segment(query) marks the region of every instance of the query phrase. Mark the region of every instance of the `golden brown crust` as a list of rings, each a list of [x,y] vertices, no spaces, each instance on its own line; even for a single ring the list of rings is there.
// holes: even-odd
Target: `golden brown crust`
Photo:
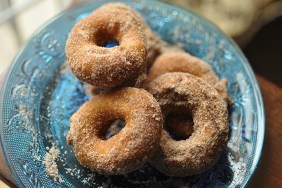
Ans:
[[[106,5],[110,8],[118,8],[119,10],[123,12],[127,12],[133,15],[135,19],[139,21],[140,25],[144,31],[145,36],[147,44],[147,62],[146,60],[147,67],[150,67],[153,63],[156,58],[160,53],[160,49],[162,48],[162,41],[160,37],[152,31],[142,16],[136,11],[123,4],[119,3],[109,3]]]
[[[70,130],[67,137],[68,144],[72,145],[76,156],[79,162],[84,166],[99,173],[109,175],[123,174],[134,170],[143,165],[152,156],[159,144],[163,121],[160,107],[157,102],[150,93],[142,89],[132,88],[122,88],[124,89],[112,91],[96,96],[92,99],[84,104],[71,118]],[[117,119],[125,120],[126,126],[117,134],[106,141],[105,136],[106,132],[112,122]]]
[[[168,51],[175,52],[184,51],[180,47],[171,45],[161,39],[161,38],[157,33],[153,32],[142,16],[136,11],[123,4],[119,3],[108,3],[107,6],[113,8],[118,7],[121,11],[126,12],[128,12],[134,15],[135,19],[138,20],[144,32],[146,38],[147,46],[147,68],[150,68],[151,66],[159,55]]]
[[[210,85],[214,86],[217,91],[227,104],[228,98],[227,90],[226,89],[227,81],[228,80],[224,79],[220,81],[212,69],[207,63],[200,59],[187,53],[183,52],[168,52],[159,56],[151,68],[147,77],[147,78],[143,84],[145,88],[146,86],[160,75],[170,72],[182,72],[191,74],[201,78],[208,82]]]
[[[170,176],[184,176],[202,173],[204,171],[211,167],[217,160],[227,141],[228,129],[227,119],[228,115],[226,106],[216,90],[210,86],[203,80],[187,73],[167,73],[160,76],[149,85],[148,90],[156,99],[160,105],[165,119],[167,115],[175,111],[183,111],[190,112],[192,116],[194,124],[194,131],[188,139],[179,141],[173,140],[163,128],[160,145],[155,154],[150,161],[150,163],[163,173]]]
[[[99,88],[112,88],[126,83],[134,85],[136,82],[140,82],[140,78],[144,78],[146,66],[147,48],[143,29],[140,24],[133,14],[128,11],[121,11],[119,6],[108,6],[107,4],[97,9],[94,13],[77,23],[73,28],[68,38],[66,45],[66,54],[67,60],[74,74],[81,80],[89,83]],[[110,48],[106,48],[102,46],[108,41],[112,40],[117,41],[120,45]],[[135,82],[129,82],[129,80],[137,81]]]

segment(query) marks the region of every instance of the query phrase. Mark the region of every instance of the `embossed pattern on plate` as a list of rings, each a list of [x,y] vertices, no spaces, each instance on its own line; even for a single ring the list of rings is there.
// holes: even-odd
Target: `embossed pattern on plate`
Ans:
[[[234,43],[214,26],[202,18],[189,11],[158,2],[153,2],[148,0],[140,1],[136,0],[132,1],[127,0],[121,1],[136,9],[143,15],[154,31],[158,32],[165,40],[175,44],[181,44],[186,51],[208,62],[220,78],[226,77],[229,81],[227,90],[235,104],[229,108],[230,136],[227,147],[216,165],[211,169],[200,175],[183,178],[170,178],[163,175],[148,165],[127,175],[107,177],[92,173],[79,165],[70,147],[66,145],[65,137],[69,129],[69,117],[88,99],[85,94],[83,86],[68,69],[64,67],[65,58],[64,49],[68,34],[75,23],[86,16],[102,4],[109,1],[101,1],[90,2],[73,9],[64,12],[49,22],[39,30],[23,48],[14,61],[1,92],[0,125],[1,142],[7,162],[16,181],[22,187],[95,187],[112,185],[119,187],[142,186],[158,186],[167,187],[171,186],[220,187],[244,187],[253,173],[260,157],[264,133],[264,112],[261,94],[253,73],[247,61]],[[55,182],[47,173],[43,162],[48,149],[53,145],[60,150],[60,157],[57,163],[62,183]]]

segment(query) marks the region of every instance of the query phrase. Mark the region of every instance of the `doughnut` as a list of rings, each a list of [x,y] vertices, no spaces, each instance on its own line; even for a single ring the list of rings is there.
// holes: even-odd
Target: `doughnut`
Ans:
[[[227,119],[228,117],[226,105],[215,89],[202,79],[188,73],[176,73],[165,73],[150,83],[147,89],[155,98],[161,106],[164,122],[169,114],[182,112],[183,113],[191,114],[193,121],[193,132],[189,138],[179,141],[172,139],[167,131],[163,129],[159,147],[150,161],[150,164],[166,175],[171,176],[178,176],[180,177],[202,173],[213,165],[214,165],[227,142],[228,134],[228,125]]]
[[[219,80],[215,73],[213,71],[211,67],[207,63],[200,59],[187,53],[183,52],[168,52],[159,56],[151,68],[147,77],[147,78],[143,84],[144,86],[145,87],[156,78],[160,75],[161,75],[168,72],[182,72],[189,73],[198,77],[200,77],[206,81],[211,85],[215,87],[215,88],[223,99],[225,100],[227,105],[228,101],[228,96],[226,88],[227,82],[226,78],[219,81]]]
[[[151,66],[154,62],[157,57],[161,54],[168,51],[183,51],[180,47],[172,45],[171,45],[165,41],[163,41],[159,35],[151,30],[150,26],[149,26],[141,15],[135,10],[121,3],[108,3],[107,6],[110,7],[114,9],[118,9],[122,12],[128,12],[134,15],[135,19],[138,20],[144,32],[147,44],[147,68],[150,68]]]
[[[115,175],[128,173],[140,167],[151,158],[158,146],[160,141],[163,122],[160,106],[150,93],[142,89],[126,87],[119,90],[115,89],[97,96],[84,104],[79,109],[70,119],[70,130],[67,136],[67,143],[72,146],[77,159],[82,166],[86,167],[95,172],[106,175]],[[106,137],[107,130],[115,120],[123,120],[126,126],[116,134],[108,139]]]
[[[150,67],[156,58],[160,53],[160,52],[162,41],[160,37],[152,31],[142,16],[136,11],[123,4],[119,3],[109,3],[108,6],[112,6],[111,7],[120,9],[123,12],[129,12],[134,16],[137,21],[138,19],[141,26],[144,31],[145,36],[147,44],[147,59],[146,64],[147,62],[147,67]]]
[[[146,40],[143,30],[138,19],[131,13],[127,11],[122,11],[118,8],[114,8],[106,4],[97,9],[96,11],[76,24],[71,31],[66,44],[66,57],[70,67],[74,74],[81,80],[95,86],[96,87],[105,89],[112,88],[119,86],[138,86],[145,79],[147,51]],[[110,43],[116,43],[118,46],[111,47]]]

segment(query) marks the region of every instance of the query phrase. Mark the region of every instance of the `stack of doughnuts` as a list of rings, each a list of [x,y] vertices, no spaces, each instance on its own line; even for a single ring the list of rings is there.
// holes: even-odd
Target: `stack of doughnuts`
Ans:
[[[66,46],[66,55],[69,66],[78,79],[103,92],[95,92],[95,96],[80,107],[70,120],[70,130],[67,136],[67,143],[72,146],[75,154],[80,164],[95,172],[106,175],[112,175],[125,174],[137,169],[145,164],[149,163],[161,172],[169,176],[184,176],[200,174],[215,164],[227,142],[228,132],[227,115],[228,95],[226,88],[227,83],[226,79],[219,80],[209,65],[203,61],[185,52],[181,48],[170,45],[153,32],[140,15],[132,9],[120,3],[109,3],[102,6],[89,16],[76,24],[69,35]],[[107,134],[112,124],[118,120],[124,121],[125,125],[119,132],[109,138]]]

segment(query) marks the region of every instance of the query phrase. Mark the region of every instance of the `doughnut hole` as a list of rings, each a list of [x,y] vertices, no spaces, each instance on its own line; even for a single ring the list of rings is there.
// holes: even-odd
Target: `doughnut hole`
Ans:
[[[116,120],[111,120],[106,124],[105,125],[103,129],[101,130],[100,130],[99,134],[99,138],[103,140],[107,140],[119,133],[125,126],[125,121],[121,119],[114,119]]]
[[[188,139],[192,134],[194,130],[193,128],[194,124],[191,114],[179,112],[172,112],[168,114],[165,119],[164,129],[168,132],[171,138],[177,141],[184,140]]]
[[[110,28],[100,28],[94,35],[95,40],[94,42],[97,46],[102,47],[110,48],[121,45],[119,43],[118,37],[120,28],[121,27],[117,24],[116,24]]]
[[[105,36],[103,37],[99,37],[97,40],[97,46],[102,47],[111,48],[117,46],[119,46],[119,43],[117,39],[112,36]]]

